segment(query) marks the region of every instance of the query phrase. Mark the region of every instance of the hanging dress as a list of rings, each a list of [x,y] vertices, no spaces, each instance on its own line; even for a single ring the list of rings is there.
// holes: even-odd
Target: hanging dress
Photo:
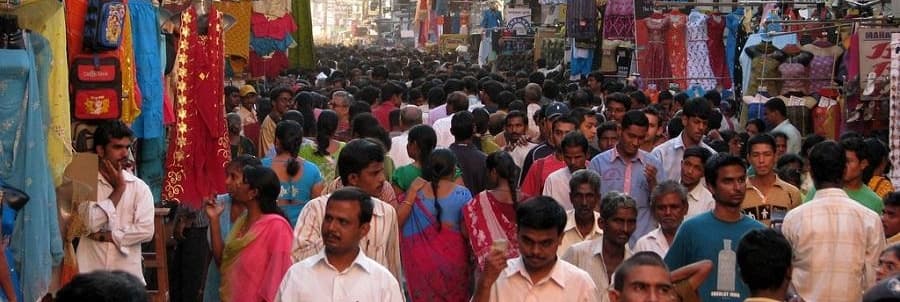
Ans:
[[[198,30],[198,23],[200,19],[191,5],[182,15],[179,40],[174,71],[176,86],[175,92],[176,122],[170,138],[166,160],[167,177],[165,179],[163,196],[165,200],[177,201],[191,208],[199,208],[204,198],[214,198],[216,194],[225,192],[225,166],[230,159],[230,145],[223,114],[223,95],[224,83],[222,78],[224,74],[221,15],[215,8],[211,8],[208,17],[208,33],[202,36]]]
[[[770,42],[763,42],[759,44],[747,49],[748,54],[753,51],[759,52],[755,57],[751,56],[750,77],[745,95],[754,95],[759,91],[761,86],[766,87],[766,90],[771,96],[780,95],[783,80],[761,80],[761,78],[781,78],[781,73],[779,69],[784,53],[779,50]]]
[[[609,40],[617,40],[634,41],[634,30],[635,26],[634,9],[634,1],[628,0],[609,0],[604,13],[603,24],[603,38]]]
[[[707,47],[710,55],[709,57],[710,63],[714,76],[718,78],[716,82],[726,89],[730,89],[732,85],[730,74],[726,61],[725,45],[723,40],[726,22],[726,18],[718,15],[713,15],[707,19],[707,35],[708,33]]]
[[[687,61],[686,34],[687,16],[674,9],[668,16],[670,25],[667,31],[666,38],[666,46],[672,77],[677,79],[670,81],[678,84],[682,90],[688,88],[686,77],[687,77]]]
[[[668,18],[660,14],[655,14],[645,19],[648,35],[648,42],[645,54],[643,57],[647,70],[646,78],[664,78],[671,77],[671,68],[666,52],[665,38],[669,25]],[[650,83],[656,84],[657,89],[667,89],[667,80],[651,80]]]
[[[716,80],[711,68],[709,59],[710,55],[707,45],[708,36],[707,33],[707,16],[697,11],[692,11],[688,18],[687,27],[687,75],[689,79],[689,85],[699,84],[705,90],[712,90],[716,88]]]
[[[814,92],[831,85],[832,80],[827,80],[834,78],[835,62],[838,57],[843,53],[842,47],[831,45],[829,42],[820,40],[803,46],[802,49],[810,52],[815,55],[809,65],[809,75],[812,80],[810,82],[810,91]]]

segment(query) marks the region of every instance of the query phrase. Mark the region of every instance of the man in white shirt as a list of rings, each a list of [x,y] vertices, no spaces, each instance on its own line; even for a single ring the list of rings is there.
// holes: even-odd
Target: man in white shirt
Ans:
[[[454,141],[454,137],[450,131],[453,113],[454,114],[461,111],[467,111],[468,105],[468,99],[465,93],[457,91],[450,94],[447,98],[447,102],[446,106],[447,116],[436,121],[432,126],[437,136],[437,141],[436,148],[448,148]]]
[[[800,154],[801,148],[801,141],[802,137],[799,131],[787,118],[787,108],[785,102],[779,98],[772,98],[765,103],[765,117],[767,124],[774,127],[770,132],[780,132],[785,134],[788,138],[787,145],[787,153]]]
[[[353,187],[341,188],[329,196],[321,226],[321,236],[325,246],[323,251],[292,266],[284,276],[276,296],[276,301],[363,301],[402,302],[404,299],[397,279],[384,267],[366,256],[360,247],[360,241],[370,232],[374,205],[368,193]]]
[[[506,144],[503,148],[505,151],[509,152],[515,163],[518,167],[522,168],[525,158],[530,150],[538,145],[528,141],[525,137],[528,125],[528,120],[525,113],[520,111],[511,111],[506,115],[504,132]]]
[[[600,175],[593,170],[583,169],[575,172],[567,185],[570,189],[569,195],[572,201],[574,209],[567,211],[567,221],[563,235],[562,242],[557,250],[557,255],[562,256],[565,251],[571,246],[582,241],[591,240],[602,236],[603,232],[596,222],[600,219],[600,214],[596,210],[600,201]]]
[[[561,156],[566,165],[566,168],[559,169],[549,174],[543,185],[543,195],[552,197],[567,211],[573,209],[573,204],[570,198],[570,180],[574,172],[585,169],[587,165],[589,144],[586,138],[580,132],[574,131],[567,134],[563,139],[557,151]]]
[[[516,209],[520,257],[506,260],[506,243],[495,241],[494,247],[486,259],[484,272],[478,282],[472,301],[476,302],[501,301],[557,301],[594,302],[598,299],[595,285],[588,273],[568,263],[557,258],[556,253],[566,223],[565,210],[551,197],[541,196],[520,203]]]
[[[704,185],[704,168],[707,160],[711,157],[711,153],[703,147],[695,146],[685,150],[683,158],[681,162],[681,183],[688,191],[687,195],[688,205],[687,213],[684,219],[688,219],[711,210],[715,207],[715,200],[711,193]]]
[[[523,99],[527,106],[526,108],[529,125],[528,130],[528,138],[532,141],[540,141],[541,135],[539,124],[534,119],[534,114],[540,110],[541,110],[541,98],[543,94],[541,86],[535,83],[530,83],[525,86]]]
[[[885,242],[883,227],[878,214],[851,199],[843,189],[843,178],[846,167],[846,152],[838,142],[826,141],[813,146],[809,156],[809,162],[814,183],[818,190],[812,200],[788,212],[780,229],[793,248],[793,255],[791,284],[804,301],[861,301],[863,291],[876,284],[876,270]]]
[[[408,136],[409,129],[417,125],[422,124],[423,119],[422,112],[417,106],[407,106],[400,109],[400,126],[403,132],[401,135],[392,138],[391,147],[389,152],[389,156],[393,161],[395,167],[401,167],[412,163],[413,161],[409,156],[407,152]]]
[[[562,259],[586,271],[591,277],[596,287],[599,301],[609,301],[606,293],[611,285],[610,272],[615,270],[623,261],[631,256],[631,251],[628,246],[628,242],[635,230],[635,224],[637,220],[637,212],[635,200],[629,196],[616,192],[609,192],[601,202],[601,218],[597,221],[602,228],[604,233],[602,237],[578,243],[569,248],[563,255]]]
[[[137,276],[144,284],[141,243],[152,241],[154,230],[154,204],[150,189],[143,181],[124,169],[132,142],[133,132],[121,121],[116,120],[100,124],[94,134],[94,149],[99,159],[99,167],[97,200],[85,203],[79,207],[78,212],[89,234],[81,237],[76,253],[80,274],[100,270],[121,270]]]
[[[355,139],[346,144],[338,159],[338,172],[343,186],[353,186],[361,189],[372,196],[381,196],[385,185],[390,186],[384,181],[383,164],[383,149],[377,144],[367,139]],[[376,198],[372,198],[374,216],[370,224],[372,231],[368,232],[360,242],[360,246],[367,257],[386,267],[399,280],[401,275],[401,269],[398,225],[396,211],[391,205]],[[321,228],[325,215],[327,201],[330,195],[324,195],[309,201],[304,207],[299,216],[294,231],[294,241],[292,245],[292,260],[297,262],[317,254],[324,248],[325,244],[322,239]]]
[[[694,98],[687,101],[683,107],[681,119],[684,129],[678,136],[669,140],[653,149],[651,153],[663,163],[663,170],[666,174],[664,179],[669,179],[678,180],[681,176],[681,160],[686,149],[698,145],[705,148],[714,154],[716,151],[704,143],[702,140],[707,131],[708,124],[708,120],[712,114],[712,110],[710,105],[704,98]]]
[[[666,180],[655,187],[651,194],[651,206],[654,216],[659,223],[659,227],[639,239],[636,243],[633,250],[636,252],[645,251],[650,251],[656,253],[661,257],[665,257],[671,243],[688,210],[687,192],[683,186],[674,180]]]

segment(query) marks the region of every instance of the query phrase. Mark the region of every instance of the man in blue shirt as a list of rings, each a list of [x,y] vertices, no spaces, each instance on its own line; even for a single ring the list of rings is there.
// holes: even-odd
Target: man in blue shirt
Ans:
[[[482,42],[480,46],[478,62],[481,66],[487,64],[492,52],[497,51],[499,44],[499,29],[503,24],[502,14],[499,10],[497,2],[492,1],[490,5],[490,9],[485,11],[482,16],[481,27],[483,28],[484,32],[482,36]]]
[[[705,165],[706,182],[715,199],[715,209],[683,222],[664,260],[671,269],[677,269],[701,260],[712,260],[714,265],[714,273],[701,284],[700,291],[701,301],[742,301],[749,296],[749,289],[737,272],[736,248],[743,235],[752,230],[765,228],[762,224],[741,213],[741,207],[746,193],[746,165],[742,159],[726,153],[721,153],[710,158]]]
[[[654,156],[639,149],[646,137],[649,125],[649,121],[644,113],[638,110],[633,110],[626,113],[621,122],[621,135],[616,147],[596,156],[591,160],[589,168],[601,175],[601,194],[605,195],[611,191],[622,192],[634,198],[637,204],[638,213],[636,229],[628,243],[633,246],[637,239],[659,226],[652,215],[649,197],[651,191],[656,185],[664,180],[664,175],[661,162]]]

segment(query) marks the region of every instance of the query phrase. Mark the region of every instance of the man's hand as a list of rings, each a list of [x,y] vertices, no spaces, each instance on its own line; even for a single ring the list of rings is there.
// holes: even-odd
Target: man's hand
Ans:
[[[101,232],[96,232],[89,235],[87,237],[95,241],[102,242],[114,242],[112,241],[111,232],[109,231],[99,231]]]
[[[650,165],[645,165],[644,174],[650,190],[654,190],[652,189],[655,188],[657,180],[656,178],[657,170],[654,166]]]
[[[507,266],[507,262],[506,251],[502,250],[498,250],[494,249],[486,257],[484,271],[480,285],[486,286],[486,289],[490,289],[501,273]]]
[[[109,160],[103,159],[100,164],[99,171],[106,181],[115,189],[117,189],[124,186],[124,177],[119,163],[114,163]]]

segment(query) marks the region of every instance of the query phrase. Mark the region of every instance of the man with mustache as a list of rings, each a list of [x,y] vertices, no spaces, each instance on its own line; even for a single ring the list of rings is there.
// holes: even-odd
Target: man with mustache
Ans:
[[[639,239],[636,243],[634,249],[635,252],[646,251],[651,251],[656,253],[661,257],[665,257],[671,243],[674,239],[676,232],[683,221],[688,209],[687,193],[684,187],[676,181],[672,180],[668,180],[659,184],[651,193],[651,207],[654,216],[659,223],[659,227]]]
[[[521,111],[513,110],[506,115],[505,120],[504,134],[506,141],[506,146],[504,146],[504,150],[508,152],[513,158],[516,165],[522,168],[526,156],[532,148],[536,147],[537,145],[528,141],[525,137],[528,125],[528,120],[525,113]]]
[[[567,211],[567,221],[563,236],[562,242],[557,251],[557,255],[562,256],[565,251],[570,247],[575,244],[583,241],[590,240],[600,237],[603,233],[596,222],[600,219],[600,214],[596,210],[600,201],[599,186],[600,188],[600,176],[592,170],[583,169],[577,171],[572,174],[571,179],[568,183],[569,195],[571,201],[574,209]]]
[[[595,284],[599,301],[609,301],[608,292],[614,271],[624,260],[630,257],[632,253],[627,244],[634,231],[637,218],[637,211],[634,199],[621,193],[613,191],[604,196],[601,207],[601,218],[596,221],[603,230],[603,235],[595,239],[578,243],[569,248],[561,258],[588,272]]]
[[[546,196],[540,196],[520,203],[516,209],[517,233],[519,244],[520,257],[507,260],[505,248],[500,246],[492,250],[485,262],[485,270],[477,284],[472,302],[515,301],[567,301],[590,302],[598,301],[596,288],[588,273],[565,261],[560,261],[556,254],[566,222],[565,211],[555,200]]]
[[[313,256],[293,265],[284,276],[275,301],[364,301],[399,302],[404,300],[397,279],[383,266],[366,256],[360,247],[360,242],[370,231],[374,205],[369,193],[354,187],[346,187],[338,190],[329,196],[321,225],[321,237],[324,243],[324,250]]]

